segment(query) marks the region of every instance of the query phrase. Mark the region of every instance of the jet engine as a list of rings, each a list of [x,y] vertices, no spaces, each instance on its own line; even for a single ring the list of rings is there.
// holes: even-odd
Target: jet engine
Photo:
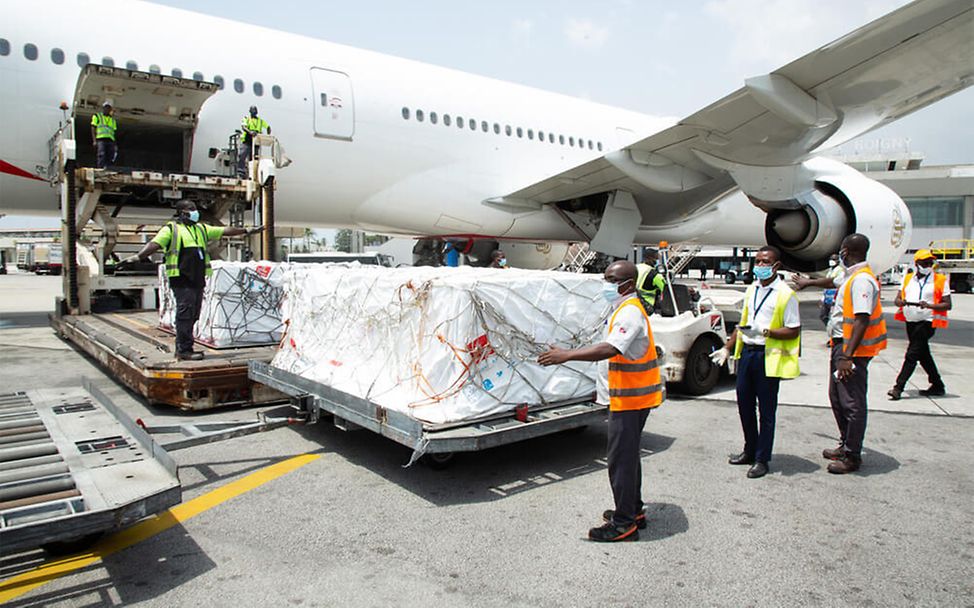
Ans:
[[[781,249],[783,267],[804,272],[820,271],[826,268],[828,256],[839,251],[841,241],[846,235],[857,232],[866,235],[870,241],[868,260],[874,271],[879,273],[893,266],[904,252],[910,241],[912,226],[910,214],[903,200],[889,188],[836,161],[826,163],[827,170],[816,172],[814,179],[814,189],[789,201],[770,203],[751,199],[753,203],[766,211],[765,234],[768,243]]]

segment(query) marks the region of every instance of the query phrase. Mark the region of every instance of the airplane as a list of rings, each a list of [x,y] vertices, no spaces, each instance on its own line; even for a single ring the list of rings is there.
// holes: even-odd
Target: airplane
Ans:
[[[42,2],[10,4],[0,38],[0,114],[7,118],[0,132],[0,212],[57,214],[55,193],[47,182],[48,141],[63,119],[61,103],[73,98],[85,65],[96,64],[215,83],[219,88],[203,107],[192,143],[190,171],[207,174],[215,170],[209,151],[235,129],[247,107],[256,103],[294,162],[277,179],[277,224],[349,227],[388,234],[489,239],[507,242],[586,241],[594,250],[624,258],[634,243],[693,240],[702,244],[777,245],[786,269],[819,271],[847,233],[862,232],[871,239],[870,261],[877,270],[891,267],[906,249],[913,226],[905,203],[891,190],[821,153],[970,86],[974,79],[974,7],[969,0],[917,0],[770,73],[746,80],[744,86],[684,119],[660,118],[440,67],[178,9],[127,0],[75,1],[70,12]],[[90,106],[114,95],[123,152],[125,125],[140,118],[121,91],[105,91]],[[113,15],[112,35],[103,35],[102,15]],[[229,52],[222,43],[228,40],[249,40]]]

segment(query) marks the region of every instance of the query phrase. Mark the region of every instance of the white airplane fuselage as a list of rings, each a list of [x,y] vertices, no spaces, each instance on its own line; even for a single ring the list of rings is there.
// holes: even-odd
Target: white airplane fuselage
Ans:
[[[21,171],[42,177],[48,162],[47,142],[63,118],[59,105],[73,99],[80,69],[78,55],[83,52],[93,64],[110,57],[118,68],[133,62],[140,71],[156,67],[165,75],[178,68],[186,78],[199,71],[208,82],[220,75],[227,85],[204,104],[193,144],[191,172],[212,173],[215,166],[206,151],[224,145],[251,105],[256,105],[294,162],[278,174],[276,220],[285,225],[357,227],[378,232],[424,235],[465,235],[528,240],[577,240],[577,234],[550,209],[516,214],[484,205],[483,200],[499,197],[671,126],[676,119],[655,117],[439,67],[222,19],[145,3],[104,1],[71,3],[13,3],[6,8],[7,26],[0,34],[9,41],[9,53],[0,57],[0,113],[7,123],[0,131],[0,211],[34,214],[57,214],[55,191],[45,182],[16,174]],[[703,242],[753,244],[763,242],[763,216],[738,193],[732,196],[734,213],[712,214],[709,221],[653,229],[651,216],[636,239],[699,237]],[[351,137],[320,133],[322,105],[315,77],[346,77],[351,95],[339,100],[346,117],[352,110]],[[124,151],[126,124],[120,117],[119,146]],[[37,59],[25,57],[25,45],[37,46]],[[61,65],[51,60],[53,48],[65,53]],[[234,80],[243,80],[243,93],[235,91]],[[255,94],[254,83],[262,83],[263,95]],[[272,96],[272,87],[280,87],[280,99]]]

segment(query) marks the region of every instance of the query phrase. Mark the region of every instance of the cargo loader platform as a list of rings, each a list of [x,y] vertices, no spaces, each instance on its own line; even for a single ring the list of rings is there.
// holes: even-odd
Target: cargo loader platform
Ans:
[[[0,395],[0,547],[7,553],[22,549],[76,541],[119,529],[145,517],[162,511],[182,501],[176,463],[142,430],[90,385],[85,388],[31,390]]]
[[[204,359],[197,361],[178,361],[173,354],[173,335],[158,327],[158,312],[149,310],[79,315],[52,315],[51,324],[58,334],[95,359],[117,379],[151,403],[169,405],[185,410],[202,410],[227,406],[243,406],[276,403],[288,400],[286,395],[248,378],[248,364],[252,361],[270,362],[276,346],[261,346],[215,349],[198,344],[196,348],[204,353]]]

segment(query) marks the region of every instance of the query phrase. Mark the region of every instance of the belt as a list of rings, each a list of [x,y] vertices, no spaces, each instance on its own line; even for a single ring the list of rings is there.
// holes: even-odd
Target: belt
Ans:
[[[765,350],[765,345],[759,345],[743,344],[743,350],[748,351],[761,351]]]

